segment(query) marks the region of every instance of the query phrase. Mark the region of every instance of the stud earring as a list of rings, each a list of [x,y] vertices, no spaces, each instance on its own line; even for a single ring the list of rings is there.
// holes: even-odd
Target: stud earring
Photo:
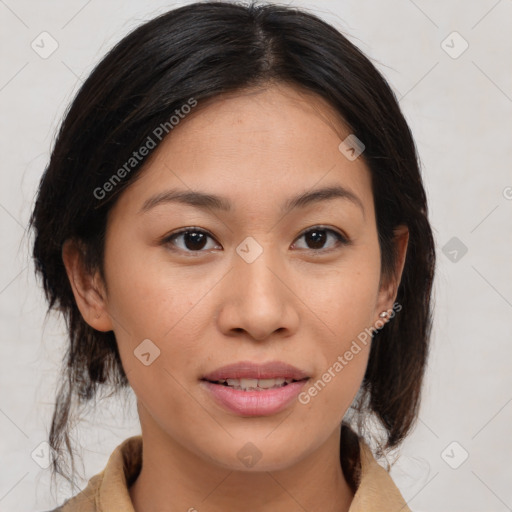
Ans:
[[[382,311],[384,312],[381,312],[379,316],[382,318],[384,318],[388,316],[388,312],[386,311]]]

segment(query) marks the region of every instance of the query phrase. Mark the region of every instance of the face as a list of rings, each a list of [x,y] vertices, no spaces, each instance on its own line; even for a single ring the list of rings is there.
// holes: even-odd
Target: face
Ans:
[[[162,143],[138,179],[125,190],[109,214],[105,250],[105,288],[97,319],[88,321],[98,329],[114,331],[125,371],[136,395],[143,432],[225,468],[251,470],[240,463],[243,450],[257,450],[262,456],[256,469],[282,470],[336,438],[344,415],[362,383],[371,344],[360,335],[379,320],[379,313],[392,307],[394,296],[389,287],[379,287],[381,261],[369,171],[361,157],[351,161],[337,148],[349,133],[323,99],[280,84],[218,98],[185,118]],[[257,384],[251,377],[284,377],[288,381],[259,380],[260,386],[282,386],[268,391],[234,389]],[[176,192],[216,195],[221,201],[191,199],[176,200]],[[205,381],[205,377],[242,379],[221,384]],[[294,367],[298,373],[282,366],[258,367],[276,361]],[[213,375],[219,368],[240,362],[242,366]],[[310,195],[324,188],[337,189],[337,193]]]

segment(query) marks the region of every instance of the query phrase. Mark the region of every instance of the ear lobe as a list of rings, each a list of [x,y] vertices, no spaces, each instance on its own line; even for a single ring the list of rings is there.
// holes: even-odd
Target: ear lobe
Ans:
[[[396,298],[405,263],[409,238],[409,231],[406,225],[399,225],[394,231],[394,238],[393,242],[395,247],[395,252],[396,256],[395,267],[393,273],[381,287],[377,304],[377,314],[383,311],[391,311]]]
[[[86,323],[95,329],[99,331],[107,332],[113,329],[112,322],[108,313],[105,289],[98,272],[91,273],[86,267],[84,260],[84,255],[79,243],[74,240],[66,240],[62,249],[62,257],[68,278],[79,310]]]

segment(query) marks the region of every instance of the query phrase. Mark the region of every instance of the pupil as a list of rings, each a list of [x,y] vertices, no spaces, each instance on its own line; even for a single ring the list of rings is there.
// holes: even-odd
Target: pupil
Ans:
[[[206,236],[202,233],[196,232],[186,232],[184,235],[185,244],[187,249],[194,250],[202,249],[205,245]]]
[[[313,240],[313,247],[311,248],[322,248],[325,242],[326,234],[325,236],[325,231],[319,230],[314,230],[309,232],[307,236],[311,237]]]

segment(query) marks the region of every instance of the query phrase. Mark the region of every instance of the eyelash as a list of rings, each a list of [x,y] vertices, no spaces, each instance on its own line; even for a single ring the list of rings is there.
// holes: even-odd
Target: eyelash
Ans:
[[[340,233],[332,229],[318,225],[308,229],[301,234],[296,240],[298,240],[311,232],[318,231],[322,231],[334,235],[337,240],[337,246],[326,249],[301,249],[315,253],[320,253],[324,254],[340,248],[340,247],[350,245],[350,240]],[[187,233],[200,233],[208,236],[209,238],[214,239],[208,232],[200,228],[192,227],[188,227],[182,229],[167,236],[162,239],[162,244],[170,247],[171,250],[192,254],[197,253],[198,255],[202,252],[208,252],[204,250],[193,251],[177,248],[171,243],[173,239]]]

